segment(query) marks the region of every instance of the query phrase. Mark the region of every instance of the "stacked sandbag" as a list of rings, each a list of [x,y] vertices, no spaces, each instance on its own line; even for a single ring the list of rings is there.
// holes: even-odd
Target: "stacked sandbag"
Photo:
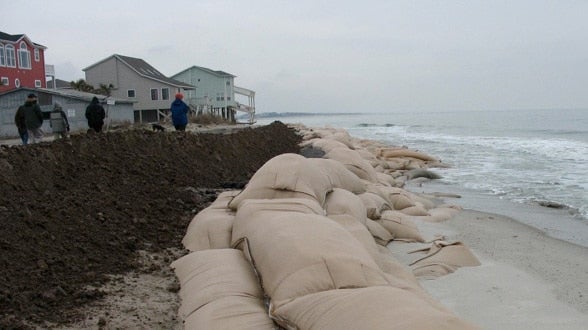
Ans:
[[[179,293],[182,303],[178,311],[179,315],[184,321],[184,329],[274,329],[275,325],[268,316],[264,306],[264,295],[258,284],[257,278],[250,264],[244,257],[241,251],[234,249],[213,249],[204,251],[194,252],[178,259],[171,264],[180,283],[181,288]]]
[[[179,313],[187,328],[255,328],[264,329],[279,326],[290,329],[342,329],[377,328],[396,329],[413,328],[470,329],[470,325],[458,319],[421,288],[412,270],[395,259],[385,246],[392,240],[421,241],[417,228],[412,222],[414,217],[442,217],[458,210],[449,206],[439,207],[429,198],[401,189],[403,182],[409,179],[408,170],[424,168],[435,160],[416,153],[383,153],[386,147],[380,143],[354,139],[346,131],[335,129],[308,129],[302,126],[297,129],[303,136],[310,159],[297,154],[283,154],[270,159],[252,177],[243,190],[222,193],[211,205],[197,214],[190,224],[183,242],[187,249],[194,252],[172,263],[180,282],[182,303]]]
[[[308,159],[298,154],[282,154],[271,159],[262,166],[253,176],[243,191],[232,199],[228,206],[234,210],[238,209],[240,203],[247,199],[305,198],[313,199],[323,205],[327,194],[335,187],[357,192],[365,192],[365,187],[358,178],[348,171],[339,163],[323,159]]]

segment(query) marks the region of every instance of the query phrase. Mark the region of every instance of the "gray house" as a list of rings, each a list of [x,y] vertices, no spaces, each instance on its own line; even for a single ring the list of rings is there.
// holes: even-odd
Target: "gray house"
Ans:
[[[122,123],[132,123],[134,119],[133,110],[133,101],[127,99],[109,98],[103,95],[99,95],[68,89],[19,88],[0,94],[0,137],[18,137],[18,132],[14,122],[15,113],[19,106],[23,105],[28,94],[33,93],[37,95],[39,104],[46,117],[48,118],[48,114],[53,108],[55,102],[59,102],[62,106],[68,118],[71,132],[81,130],[86,131],[88,128],[85,116],[85,110],[91,100],[94,96],[98,97],[101,101],[107,113],[107,117],[105,123],[106,126]],[[47,133],[51,132],[49,121],[45,119],[42,129]]]
[[[254,120],[255,108],[255,92],[251,90],[240,87],[234,86],[234,75],[221,71],[217,71],[195,65],[172,76],[173,79],[178,80],[196,87],[194,90],[187,91],[185,101],[188,103],[200,113],[208,113],[221,116],[228,119],[234,119],[235,111],[242,111],[249,114],[251,124]],[[245,97],[245,102],[241,103],[237,101],[236,96]]]
[[[134,101],[134,122],[156,122],[168,116],[167,113],[176,93],[180,92],[185,95],[187,91],[193,90],[194,86],[187,83],[166,77],[156,69],[141,59],[115,54],[83,69],[86,82],[95,87],[112,84],[115,88],[110,92],[114,98],[126,98]]]

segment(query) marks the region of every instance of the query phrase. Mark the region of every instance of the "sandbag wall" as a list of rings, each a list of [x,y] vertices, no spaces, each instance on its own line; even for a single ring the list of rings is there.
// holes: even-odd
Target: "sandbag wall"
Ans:
[[[391,240],[424,241],[412,221],[415,216],[435,222],[451,217],[459,208],[445,205],[437,205],[429,199],[402,189],[404,181],[418,177],[434,176],[426,168],[439,163],[434,158],[415,151],[388,147],[372,142],[353,139],[344,130],[314,130],[297,127],[304,138],[303,145],[313,158],[295,154],[282,154],[268,161],[254,175],[242,191],[229,191],[221,193],[213,204],[196,215],[190,224],[182,243],[191,253],[171,263],[181,284],[179,313],[186,329],[408,329],[469,329],[474,327],[454,315],[425,292],[420,286],[411,269],[397,262],[386,247]]]

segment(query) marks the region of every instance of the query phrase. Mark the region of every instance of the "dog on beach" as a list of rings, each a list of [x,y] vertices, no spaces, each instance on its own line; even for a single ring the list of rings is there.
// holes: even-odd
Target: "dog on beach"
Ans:
[[[153,131],[158,131],[163,132],[165,131],[165,127],[161,126],[160,124],[154,123],[153,122],[152,127]]]

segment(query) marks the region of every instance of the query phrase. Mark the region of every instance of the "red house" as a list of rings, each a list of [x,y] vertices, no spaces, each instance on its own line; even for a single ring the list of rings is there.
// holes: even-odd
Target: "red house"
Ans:
[[[0,31],[0,93],[10,90],[22,87],[35,88],[46,88],[45,69],[44,51],[46,47],[32,42],[25,34],[11,35]]]

